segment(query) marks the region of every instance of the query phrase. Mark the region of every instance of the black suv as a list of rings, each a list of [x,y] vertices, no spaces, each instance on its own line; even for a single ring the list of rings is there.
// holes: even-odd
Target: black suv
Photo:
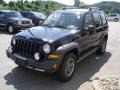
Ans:
[[[26,18],[31,19],[34,25],[35,26],[39,26],[41,22],[43,22],[45,20],[46,16],[44,14],[37,12],[31,12],[27,11],[24,11],[20,12],[22,16]]]
[[[10,10],[0,10],[0,29],[6,29],[10,32],[8,33],[13,33],[14,31],[26,28],[29,28],[33,26],[32,21],[32,20],[25,18],[23,18],[19,12]]]
[[[21,66],[27,67],[30,68],[44,72],[49,72],[53,73],[56,72],[61,80],[63,81],[67,81],[71,79],[74,73],[76,65],[76,63],[82,60],[86,57],[94,52],[96,52],[99,54],[104,54],[106,49],[106,45],[108,38],[108,24],[104,13],[101,9],[95,8],[91,8],[89,9],[67,9],[56,11],[55,11],[50,15],[48,17],[42,24],[42,26],[35,27],[25,31],[19,33],[14,36],[11,41],[11,44],[7,50],[7,56],[15,61],[15,63]]]

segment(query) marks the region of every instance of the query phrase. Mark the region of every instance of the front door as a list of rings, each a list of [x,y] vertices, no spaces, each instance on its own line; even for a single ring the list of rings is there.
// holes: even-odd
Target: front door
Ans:
[[[93,40],[93,36],[95,32],[95,30],[92,31],[92,33],[90,29],[89,31],[89,26],[94,26],[94,24],[92,14],[89,13],[85,15],[83,20],[83,24],[82,35],[80,43],[80,47],[82,48],[82,51],[86,50],[91,47],[92,47],[91,43]]]

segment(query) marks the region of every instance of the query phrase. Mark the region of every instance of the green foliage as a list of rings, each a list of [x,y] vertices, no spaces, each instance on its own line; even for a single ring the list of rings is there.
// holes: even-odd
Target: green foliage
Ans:
[[[75,3],[74,4],[75,7],[79,7],[80,5],[80,0],[74,0]]]
[[[11,1],[9,3],[9,7],[14,8],[15,6],[15,2]]]
[[[4,0],[0,0],[0,4],[3,4],[4,2]]]
[[[105,1],[100,3],[98,3],[91,6],[96,6],[101,8],[102,9],[103,9],[106,14],[116,13],[120,14],[120,3],[118,2],[109,1]]]
[[[66,5],[58,3],[54,1],[48,1],[38,0],[30,2],[28,1],[30,0],[25,0],[23,1],[25,2],[21,2],[24,0],[16,0],[18,2],[11,1],[7,4],[2,0],[0,0],[0,9],[8,9],[20,11],[32,11],[41,12],[47,15],[48,14],[51,12],[56,10],[62,7],[66,6]]]

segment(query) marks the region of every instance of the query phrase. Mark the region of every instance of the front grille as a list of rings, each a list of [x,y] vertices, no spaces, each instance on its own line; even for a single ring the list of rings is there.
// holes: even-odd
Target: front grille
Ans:
[[[34,56],[34,53],[37,52],[39,52],[40,48],[42,44],[38,42],[36,42],[32,40],[20,39],[16,39],[16,45],[14,47],[14,52],[16,53],[23,54],[21,55],[27,56],[31,58],[35,57]]]
[[[22,24],[30,24],[30,21],[22,21]]]

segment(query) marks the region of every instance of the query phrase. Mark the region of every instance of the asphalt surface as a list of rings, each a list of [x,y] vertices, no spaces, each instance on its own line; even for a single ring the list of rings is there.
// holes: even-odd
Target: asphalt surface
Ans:
[[[120,22],[109,22],[109,38],[107,48],[105,55],[99,56],[95,54],[93,54],[85,59],[79,63],[75,74],[72,80],[66,83],[62,83],[58,81],[55,77],[55,75],[52,75],[28,69],[21,68],[17,66],[14,62],[6,57],[6,55],[5,51],[9,45],[12,35],[10,35],[6,32],[2,30],[1,32],[0,30],[0,90],[92,90],[91,84],[92,80],[93,80],[97,77],[105,75],[120,75],[120,34]]]

